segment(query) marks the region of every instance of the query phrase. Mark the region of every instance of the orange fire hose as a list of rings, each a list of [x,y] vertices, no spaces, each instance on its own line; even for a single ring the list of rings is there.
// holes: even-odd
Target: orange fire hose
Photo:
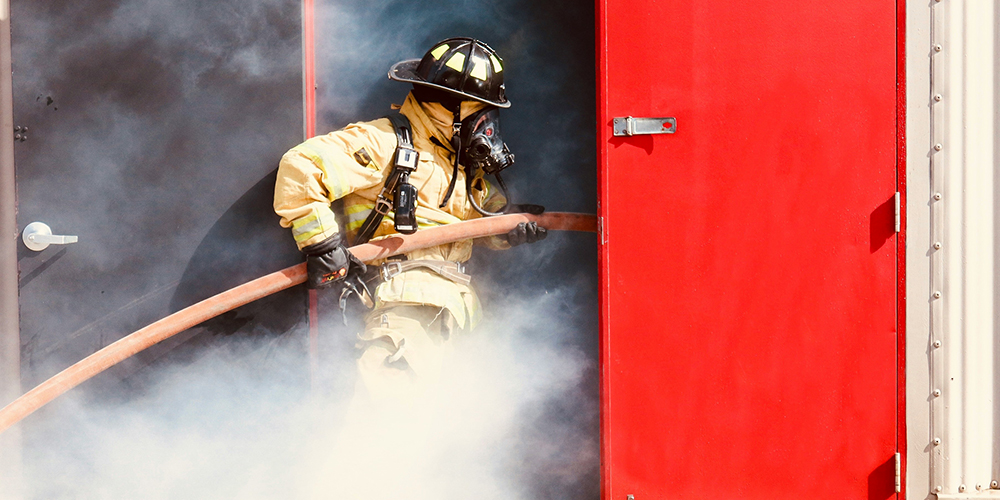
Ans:
[[[204,300],[170,315],[128,335],[85,358],[40,384],[0,410],[0,433],[12,426],[57,397],[114,365],[147,348],[216,316],[251,302],[306,281],[306,268],[304,263],[261,277]],[[367,262],[438,245],[464,240],[507,233],[519,223],[533,221],[550,230],[597,232],[597,219],[594,215],[555,212],[540,215],[514,214],[476,219],[423,230],[410,235],[398,235],[349,248],[362,261]]]

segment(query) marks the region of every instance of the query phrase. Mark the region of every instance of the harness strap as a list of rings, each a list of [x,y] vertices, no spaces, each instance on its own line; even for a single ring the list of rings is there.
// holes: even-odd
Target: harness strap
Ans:
[[[442,202],[438,208],[443,208],[447,205],[448,201],[453,193],[456,183],[458,173],[461,147],[461,130],[460,107],[455,109],[453,120],[453,135],[451,140],[451,144],[454,151],[453,171],[451,180],[447,191]],[[472,175],[467,171],[467,179]]]
[[[398,261],[388,262],[377,268],[378,273],[376,277],[384,281],[389,281],[394,277],[407,271],[414,269],[427,269],[439,275],[456,283],[468,286],[471,282],[471,276],[464,272],[464,265],[460,263],[450,261],[430,260],[408,260],[404,261]]]
[[[358,231],[353,245],[360,245],[368,242],[374,234],[384,217],[392,207],[392,201],[388,198],[394,189],[403,170],[400,166],[401,150],[413,151],[412,138],[412,130],[408,118],[400,113],[395,113],[385,116],[392,124],[397,140],[397,146],[393,161],[393,169],[387,177],[384,185],[377,198],[374,208],[368,215]]]

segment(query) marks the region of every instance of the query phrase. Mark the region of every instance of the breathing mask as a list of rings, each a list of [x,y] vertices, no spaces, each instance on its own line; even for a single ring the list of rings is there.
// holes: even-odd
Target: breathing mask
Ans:
[[[472,114],[460,122],[456,119],[453,141],[456,150],[455,167],[456,175],[459,163],[465,166],[466,192],[470,193],[469,200],[476,211],[487,216],[503,214],[506,204],[497,212],[490,212],[479,206],[471,192],[471,182],[480,168],[484,175],[494,175],[503,196],[508,197],[505,183],[499,173],[514,163],[514,156],[504,142],[500,130],[498,108],[490,107]],[[451,185],[445,200],[451,195]]]
[[[480,167],[485,174],[493,175],[497,174],[514,163],[514,156],[504,142],[500,131],[499,112],[498,108],[487,108],[471,115],[462,121],[461,132],[461,139],[460,162],[468,167],[473,174]]]

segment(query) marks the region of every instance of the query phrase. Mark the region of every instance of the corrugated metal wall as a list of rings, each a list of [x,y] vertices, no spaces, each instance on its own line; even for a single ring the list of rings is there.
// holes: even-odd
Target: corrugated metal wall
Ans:
[[[996,381],[1000,345],[997,341],[996,245],[996,200],[999,187],[994,173],[996,152],[996,16],[998,11],[992,1],[909,2],[907,25],[907,53],[908,117],[907,126],[908,232],[907,255],[907,359],[908,497],[969,498],[1000,497],[995,482],[998,478],[998,427],[1000,423]]]

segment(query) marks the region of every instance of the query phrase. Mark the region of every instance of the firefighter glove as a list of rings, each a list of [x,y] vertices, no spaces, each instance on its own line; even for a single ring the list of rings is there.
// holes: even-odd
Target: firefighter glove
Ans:
[[[523,222],[518,224],[515,228],[509,231],[506,236],[509,244],[513,247],[525,243],[532,243],[544,239],[547,235],[547,230],[543,227],[538,226],[536,222],[525,223]]]
[[[311,289],[323,289],[344,283],[348,278],[357,278],[367,271],[367,266],[347,249],[343,242],[343,238],[339,234],[335,234],[322,242],[302,248],[302,252],[307,256],[307,287]]]

